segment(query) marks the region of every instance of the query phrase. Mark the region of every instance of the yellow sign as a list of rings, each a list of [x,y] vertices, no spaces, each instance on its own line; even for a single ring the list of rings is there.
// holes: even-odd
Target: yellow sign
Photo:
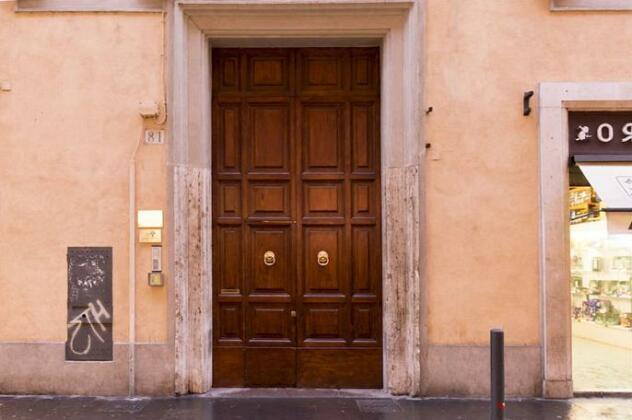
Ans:
[[[163,228],[163,214],[162,210],[139,210],[137,216],[137,224],[139,228]]]
[[[162,241],[162,229],[139,229],[139,242],[141,243],[160,244]]]

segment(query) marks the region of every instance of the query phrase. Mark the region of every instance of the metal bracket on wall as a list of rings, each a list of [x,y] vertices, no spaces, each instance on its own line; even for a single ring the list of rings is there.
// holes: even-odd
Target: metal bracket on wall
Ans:
[[[523,115],[526,116],[530,115],[532,108],[531,110],[530,103],[530,98],[534,95],[534,91],[525,91],[523,95]]]

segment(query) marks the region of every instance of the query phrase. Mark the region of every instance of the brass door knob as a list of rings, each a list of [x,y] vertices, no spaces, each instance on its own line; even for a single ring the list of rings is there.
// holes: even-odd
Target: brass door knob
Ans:
[[[274,252],[272,251],[267,251],[264,253],[263,260],[265,265],[268,266],[273,266],[276,262],[276,257]]]
[[[317,257],[317,263],[321,266],[327,266],[329,263],[329,256],[327,252],[323,250],[322,250],[318,252]]]

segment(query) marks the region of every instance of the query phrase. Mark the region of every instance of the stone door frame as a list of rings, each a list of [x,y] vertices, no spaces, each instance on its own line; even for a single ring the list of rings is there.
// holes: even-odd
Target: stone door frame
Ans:
[[[569,157],[568,138],[568,112],[578,110],[613,111],[632,110],[632,83],[599,82],[595,83],[580,83],[553,82],[539,84],[539,131],[540,207],[540,274],[542,315],[541,320],[541,337],[543,348],[543,395],[548,398],[569,398],[573,396],[572,375],[572,352],[571,341],[572,335],[570,285],[570,240],[568,202],[568,161]]]
[[[354,44],[365,45],[368,39],[377,41],[381,47],[381,108],[382,192],[383,324],[384,390],[394,394],[419,395],[421,386],[422,290],[423,189],[421,176],[424,150],[422,136],[423,1],[358,0],[171,0],[167,3],[170,35],[169,143],[170,203],[170,260],[172,267],[170,311],[174,320],[171,330],[175,352],[175,390],[178,394],[207,392],[211,387],[212,376],[211,161],[210,53],[214,42],[264,40],[272,45],[291,41],[327,45]]]

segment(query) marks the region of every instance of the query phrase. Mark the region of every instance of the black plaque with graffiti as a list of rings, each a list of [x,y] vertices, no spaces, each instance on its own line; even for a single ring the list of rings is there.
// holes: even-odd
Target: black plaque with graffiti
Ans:
[[[68,268],[68,312],[67,339],[65,352],[66,360],[79,361],[107,361],[112,360],[113,348],[112,327],[113,321],[112,298],[112,247],[69,247],[67,256]]]

